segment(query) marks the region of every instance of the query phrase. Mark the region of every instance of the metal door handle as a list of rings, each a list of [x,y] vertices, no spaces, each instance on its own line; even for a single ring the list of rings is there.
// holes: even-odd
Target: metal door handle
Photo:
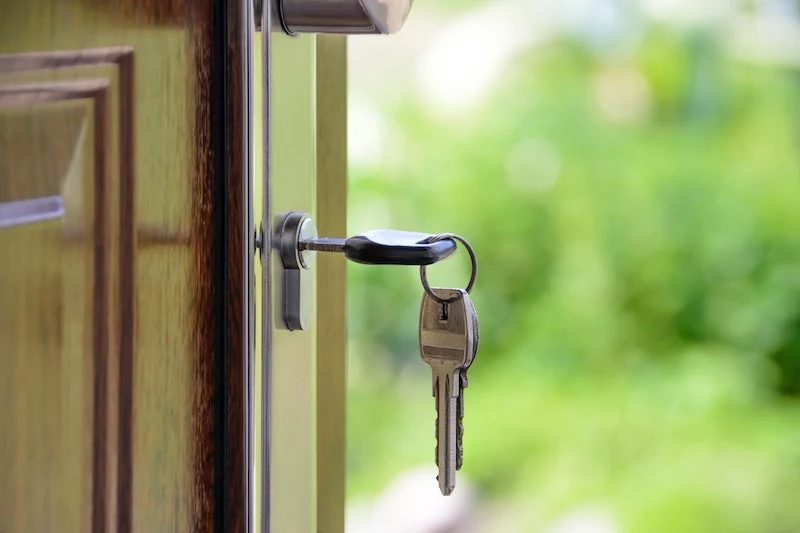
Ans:
[[[409,13],[414,0],[272,0],[270,3],[272,12],[271,31],[282,31],[287,34],[306,33],[360,34],[393,34],[401,29]],[[257,25],[257,30],[261,31],[262,7],[267,0],[254,0]]]

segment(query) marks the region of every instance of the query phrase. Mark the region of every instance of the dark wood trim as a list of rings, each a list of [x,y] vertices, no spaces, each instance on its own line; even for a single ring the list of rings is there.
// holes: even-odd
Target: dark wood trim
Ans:
[[[199,533],[220,531],[223,526],[221,510],[221,449],[223,445],[223,430],[219,414],[222,398],[221,391],[220,362],[223,356],[224,292],[223,260],[224,236],[220,230],[224,214],[224,203],[220,201],[222,168],[219,162],[225,157],[219,142],[221,114],[217,93],[219,86],[216,74],[219,62],[218,45],[222,37],[217,30],[217,3],[224,0],[205,0],[196,2],[193,8],[193,54],[191,65],[196,106],[194,110],[196,139],[192,140],[194,167],[191,178],[191,219],[192,290],[193,299],[191,309],[196,335],[192,340],[194,348],[191,374],[194,384],[190,411],[193,415],[192,428],[192,466],[197,508],[191,515],[191,530]]]
[[[95,94],[93,102],[95,115],[94,142],[94,166],[96,174],[94,182],[94,233],[94,280],[103,280],[94,284],[94,337],[93,344],[103,348],[94,350],[94,393],[93,398],[94,416],[92,510],[92,531],[98,533],[106,530],[106,516],[108,503],[107,486],[108,457],[107,452],[108,430],[108,413],[109,393],[108,389],[109,343],[107,323],[108,317],[108,295],[107,260],[109,247],[108,200],[108,183],[107,160],[105,147],[108,134],[108,94],[107,87]],[[97,275],[102,272],[102,279]]]
[[[119,147],[120,169],[119,208],[120,217],[119,232],[119,316],[120,355],[118,384],[120,393],[118,402],[119,412],[117,483],[117,532],[122,533],[132,532],[133,442],[133,402],[135,358],[135,315],[136,275],[135,264],[137,237],[135,211],[136,202],[135,137],[135,67],[133,49],[123,47],[116,59],[119,79]]]
[[[214,0],[202,8],[213,9],[213,16],[200,15],[197,19],[210,22],[198,27],[199,38],[205,41],[204,53],[194,58],[203,108],[197,109],[197,121],[209,134],[198,140],[195,194],[204,196],[206,201],[195,200],[193,204],[202,207],[194,213],[192,238],[208,245],[193,245],[196,282],[200,284],[195,293],[204,300],[196,303],[197,342],[197,369],[198,389],[207,393],[194,399],[197,417],[195,441],[196,485],[214,488],[204,493],[211,511],[206,522],[196,524],[197,531],[245,531],[247,524],[247,449],[245,412],[247,392],[245,373],[249,350],[245,334],[249,326],[249,304],[246,296],[252,282],[244,274],[254,257],[245,253],[248,242],[243,238],[250,210],[244,198],[249,178],[248,168],[250,155],[245,141],[247,113],[247,105],[243,90],[246,77],[243,68],[246,49],[244,18],[245,0]],[[214,347],[214,353],[207,353],[208,347]]]
[[[27,72],[39,70],[48,70],[86,66],[116,65],[125,70],[131,82],[133,81],[132,71],[133,65],[133,48],[125,46],[116,47],[46,52],[38,52],[18,54],[0,54],[0,75],[4,75],[17,72]]]
[[[252,194],[249,138],[250,134],[248,76],[249,48],[248,36],[253,30],[248,26],[248,0],[228,0],[225,4],[225,39],[222,49],[224,54],[225,182],[226,267],[225,278],[225,394],[224,480],[225,492],[224,514],[226,531],[246,531],[248,526],[249,474],[248,463],[253,442],[248,442],[248,422],[247,415],[250,368],[253,345],[251,320],[253,279],[252,274],[253,255],[252,238],[247,233],[252,234]]]

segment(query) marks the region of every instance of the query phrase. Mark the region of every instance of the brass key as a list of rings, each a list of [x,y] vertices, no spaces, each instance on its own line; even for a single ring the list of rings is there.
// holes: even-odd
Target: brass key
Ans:
[[[439,469],[438,482],[443,495],[450,495],[455,487],[455,477],[458,453],[457,442],[458,413],[456,408],[461,390],[461,370],[472,362],[477,348],[477,335],[474,308],[466,291],[458,289],[439,289],[431,289],[438,297],[448,303],[439,303],[426,292],[423,297],[421,308],[419,337],[421,357],[431,367],[433,375],[433,394],[436,400],[437,419],[436,426],[436,463]]]

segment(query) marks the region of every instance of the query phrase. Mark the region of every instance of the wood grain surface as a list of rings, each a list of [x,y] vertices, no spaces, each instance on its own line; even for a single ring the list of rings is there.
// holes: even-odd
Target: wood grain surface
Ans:
[[[339,254],[317,254],[317,342],[317,532],[322,533],[345,533],[345,455],[347,362],[346,357],[347,326],[346,297],[347,267],[345,259]],[[340,237],[347,235],[347,36],[321,35],[317,37],[316,73],[317,147],[317,187],[316,218],[319,235]]]
[[[240,531],[245,521],[243,443],[244,290],[243,212],[244,147],[236,142],[243,118],[237,54],[241,54],[238,1],[33,0],[1,3],[0,31],[0,205],[49,196],[61,198],[64,214],[52,220],[0,228],[0,367],[0,428],[0,512],[0,531]]]

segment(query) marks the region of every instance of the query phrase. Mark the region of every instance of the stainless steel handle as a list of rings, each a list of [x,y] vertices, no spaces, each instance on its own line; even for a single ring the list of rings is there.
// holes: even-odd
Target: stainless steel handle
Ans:
[[[272,14],[271,31],[282,31],[290,35],[298,33],[367,34],[393,34],[401,29],[409,13],[414,0],[254,0],[257,21],[261,21],[261,10],[266,1],[271,7]],[[256,29],[261,30],[260,24]]]

